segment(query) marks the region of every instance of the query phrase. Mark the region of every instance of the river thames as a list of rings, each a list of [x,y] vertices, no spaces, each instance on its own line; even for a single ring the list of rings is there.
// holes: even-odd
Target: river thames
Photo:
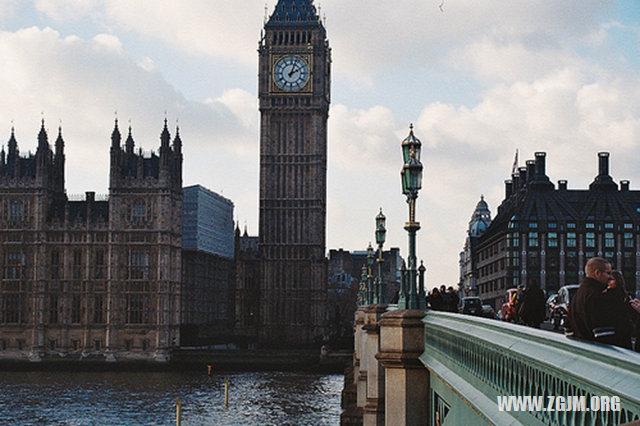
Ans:
[[[25,425],[39,424],[54,425],[176,425],[176,398],[182,399],[182,425],[339,425],[341,391],[343,387],[344,376],[290,372],[243,372],[207,375],[206,373],[147,372],[140,373],[122,372],[2,372],[0,378],[0,424]],[[229,406],[224,406],[224,378],[229,382]]]

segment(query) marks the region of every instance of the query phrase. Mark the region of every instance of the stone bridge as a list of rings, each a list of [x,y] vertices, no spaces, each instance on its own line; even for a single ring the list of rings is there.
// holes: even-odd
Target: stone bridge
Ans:
[[[341,424],[388,425],[599,425],[640,424],[640,354],[616,347],[569,339],[559,334],[494,320],[451,313],[417,310],[398,310],[396,305],[371,305],[358,308],[355,319],[355,345],[353,367],[346,376]]]

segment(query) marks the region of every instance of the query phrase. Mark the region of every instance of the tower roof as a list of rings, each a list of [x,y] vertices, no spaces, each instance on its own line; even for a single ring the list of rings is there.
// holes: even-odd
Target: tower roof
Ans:
[[[477,203],[476,208],[469,223],[469,235],[473,237],[478,237],[484,233],[491,223],[491,215],[487,204],[482,194],[480,201]]]
[[[317,12],[312,0],[279,0],[272,14],[264,28],[281,27],[289,27],[293,26],[298,27],[302,26],[311,27],[317,27],[321,26]]]

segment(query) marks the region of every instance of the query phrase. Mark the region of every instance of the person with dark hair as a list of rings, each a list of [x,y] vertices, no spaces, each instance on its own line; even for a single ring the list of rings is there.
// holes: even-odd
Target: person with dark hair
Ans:
[[[635,298],[630,300],[629,304],[634,311],[636,316],[635,327],[635,348],[634,346],[635,351],[640,353],[640,299]]]
[[[523,294],[518,313],[522,321],[527,325],[532,327],[539,328],[541,323],[544,319],[545,313],[545,299],[543,291],[539,288],[536,279],[530,279],[526,289]]]
[[[456,291],[454,291],[453,287],[449,286],[447,290],[447,293],[449,297],[449,306],[448,311],[450,312],[457,313],[458,311],[458,306],[460,302],[460,299]]]
[[[616,329],[617,319],[619,313],[615,311],[617,307],[613,297],[606,295],[605,290],[613,279],[611,263],[602,257],[590,258],[585,267],[585,277],[570,303],[565,328],[565,334],[569,337],[609,344],[618,344],[622,339],[617,335],[621,332]]]
[[[629,304],[629,297],[626,293],[624,279],[622,275],[619,271],[613,270],[611,275],[613,279],[609,281],[608,286],[603,293],[606,299],[614,306],[617,313],[615,326],[616,330],[616,336],[614,344],[628,349],[632,349],[631,342],[631,337],[633,334],[633,324],[632,317],[634,314],[633,310]]]
[[[430,307],[430,309],[435,310],[439,310],[437,311],[443,310],[443,299],[437,287],[435,287],[432,291],[430,296],[428,296],[428,303]]]
[[[449,295],[446,291],[446,287],[443,283],[440,287],[439,292],[440,296],[442,300],[442,306],[440,310],[445,311],[449,311],[450,301],[450,299]]]

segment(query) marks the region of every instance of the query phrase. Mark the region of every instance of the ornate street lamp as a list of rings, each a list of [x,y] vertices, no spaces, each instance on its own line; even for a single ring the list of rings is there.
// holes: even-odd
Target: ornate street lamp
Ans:
[[[366,287],[367,269],[365,265],[363,265],[361,269],[361,280],[359,284],[359,290],[357,300],[357,305],[359,306],[366,305]]]
[[[386,219],[382,212],[381,208],[379,213],[376,217],[376,241],[378,245],[377,273],[376,284],[376,299],[373,303],[386,304],[387,302],[386,285],[383,280],[382,265],[384,261],[382,248],[385,241],[386,232],[385,225],[385,221]]]
[[[413,135],[413,126],[411,123],[409,136],[402,141],[402,148],[404,164],[401,172],[402,188],[402,192],[407,198],[407,202],[409,205],[409,220],[405,225],[404,229],[407,230],[409,238],[409,252],[407,268],[407,279],[405,292],[401,292],[398,305],[399,309],[423,309],[427,306],[424,297],[419,297],[419,293],[424,295],[424,290],[417,292],[417,263],[415,251],[416,239],[416,233],[420,228],[420,224],[415,219],[415,205],[418,194],[422,184],[422,175],[423,167],[420,161],[421,142]]]
[[[370,242],[367,251],[367,299],[366,301],[367,305],[374,303],[374,293],[373,282],[372,267],[374,260],[374,250]]]

